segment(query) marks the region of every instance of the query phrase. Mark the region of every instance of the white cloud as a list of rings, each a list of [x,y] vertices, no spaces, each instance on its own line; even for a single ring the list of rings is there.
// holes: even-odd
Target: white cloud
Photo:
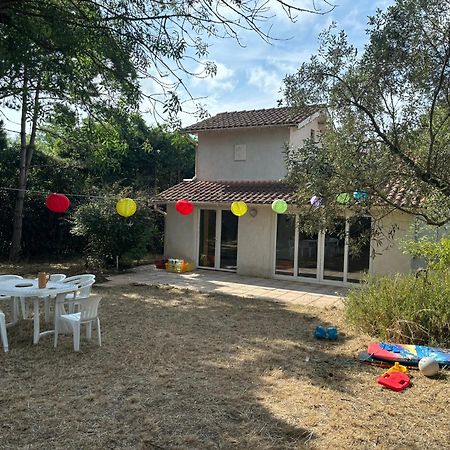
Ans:
[[[274,71],[269,71],[260,66],[256,66],[248,71],[248,83],[264,91],[265,93],[270,95],[271,92],[278,92],[280,88],[282,81],[282,76],[278,73]]]
[[[234,74],[234,70],[229,68],[225,64],[215,61],[214,62],[216,66],[217,70],[216,74],[213,76],[198,77],[192,79],[192,85],[197,88],[201,88],[204,94],[217,91],[218,90],[227,92],[228,91],[232,91],[235,85]],[[203,68],[202,66],[197,67],[197,72],[201,72]]]

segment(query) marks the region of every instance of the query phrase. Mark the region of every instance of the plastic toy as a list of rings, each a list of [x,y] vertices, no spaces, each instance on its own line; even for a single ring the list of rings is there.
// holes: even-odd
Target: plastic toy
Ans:
[[[378,342],[380,343],[369,343],[367,352],[375,359],[392,362],[396,361],[407,366],[413,365],[417,366],[420,360],[426,357],[430,357],[436,360],[441,367],[450,367],[450,350],[424,346]]]
[[[426,357],[419,360],[418,367],[419,369],[422,374],[428,377],[436,376],[439,372],[439,365],[437,361],[433,358],[431,357]]]
[[[397,362],[395,362],[393,366],[388,369],[386,373],[395,373],[393,372],[407,373],[408,369],[404,366],[400,364]]]
[[[338,331],[336,327],[325,327],[318,325],[315,330],[314,335],[317,339],[337,340],[338,336]]]
[[[398,392],[403,390],[407,388],[410,384],[410,380],[409,376],[403,373],[399,372],[394,372],[390,373],[386,372],[376,380],[378,383],[390,389]]]

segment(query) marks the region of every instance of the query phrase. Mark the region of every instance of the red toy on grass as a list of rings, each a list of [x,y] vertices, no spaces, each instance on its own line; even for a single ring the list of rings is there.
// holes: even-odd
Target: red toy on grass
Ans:
[[[380,376],[377,380],[378,383],[392,390],[397,391],[401,391],[405,389],[409,386],[410,382],[409,376],[404,373],[398,372],[393,372],[389,373],[387,372]]]

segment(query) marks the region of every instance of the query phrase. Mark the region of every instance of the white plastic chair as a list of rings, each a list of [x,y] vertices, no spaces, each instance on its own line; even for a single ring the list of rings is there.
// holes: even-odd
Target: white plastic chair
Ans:
[[[66,284],[74,284],[78,285],[78,289],[76,293],[67,295],[66,298],[71,299],[78,298],[78,299],[90,297],[92,286],[95,282],[95,275],[85,274],[76,276],[70,277],[63,280],[62,283]]]
[[[51,274],[49,277],[49,281],[57,282],[64,281],[62,280],[66,279],[66,275],[64,274]]]
[[[6,325],[5,315],[0,309],[0,332],[1,340],[3,344],[4,352],[8,352],[9,349],[8,346],[7,332]]]
[[[0,297],[4,300],[10,300],[11,309],[12,315],[12,321],[13,323],[17,322],[17,318],[19,313],[19,305],[15,297],[5,296],[6,295],[1,295]],[[0,275],[0,282],[5,280],[16,279],[23,279],[23,277],[18,275]],[[22,307],[22,313],[25,319],[25,300],[24,298],[20,298],[20,303]]]
[[[92,323],[96,323],[98,340],[99,347],[101,344],[101,334],[100,321],[98,317],[98,306],[102,297],[95,295],[87,298],[70,300],[65,299],[61,301],[57,300],[55,319],[55,330],[54,347],[57,347],[58,335],[60,333],[62,322],[70,325],[73,333],[73,339],[74,351],[79,351],[80,347],[81,324],[86,324],[86,335],[87,339],[91,339],[92,333]],[[66,305],[76,304],[80,310],[75,313],[58,315],[58,311],[62,311],[61,306],[62,308]]]
[[[46,297],[44,300],[44,307],[45,321],[49,323],[50,317],[50,299],[55,297]],[[61,282],[66,279],[66,275],[64,274],[51,274],[49,277],[49,281],[56,282]]]
[[[77,284],[77,283],[89,280],[91,280],[95,281],[95,275],[91,274],[79,274],[81,275],[77,275],[65,278],[62,282],[65,283]]]

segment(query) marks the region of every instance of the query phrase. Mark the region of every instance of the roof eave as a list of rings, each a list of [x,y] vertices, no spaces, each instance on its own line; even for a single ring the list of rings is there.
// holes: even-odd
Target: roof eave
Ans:
[[[287,124],[280,124],[260,125],[248,126],[226,127],[203,128],[201,129],[189,129],[189,127],[184,128],[179,131],[183,133],[198,134],[199,132],[216,131],[222,131],[235,130],[263,128],[284,128],[297,127],[299,122],[294,122]]]

